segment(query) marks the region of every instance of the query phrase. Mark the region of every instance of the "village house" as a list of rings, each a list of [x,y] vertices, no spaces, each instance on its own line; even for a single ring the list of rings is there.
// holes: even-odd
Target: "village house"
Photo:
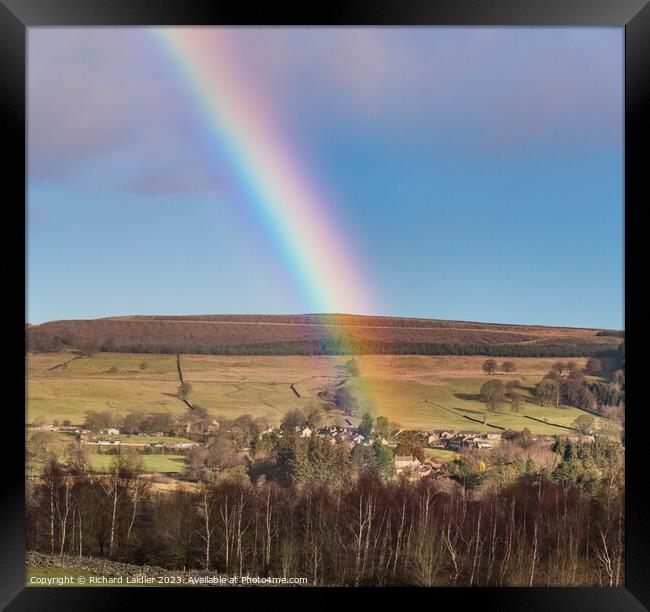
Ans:
[[[425,477],[431,476],[434,472],[432,466],[428,464],[423,464],[416,468],[410,469],[407,473],[406,477],[409,482],[415,482]]]
[[[173,449],[185,449],[200,445],[196,442],[179,442],[169,446]]]
[[[80,432],[80,428],[75,426],[61,426],[53,429],[55,431],[63,433],[78,433]]]
[[[474,442],[474,447],[478,449],[482,449],[487,450],[492,449],[492,446],[489,441],[483,439],[479,439]]]
[[[465,434],[463,435],[459,435],[458,438],[460,441],[460,445],[464,447],[468,447],[469,448],[474,447],[476,441],[481,439],[479,435],[469,434]]]
[[[575,443],[584,442],[588,443],[592,443],[596,440],[593,434],[578,434],[576,435],[571,435],[567,436],[568,441]]]
[[[396,470],[398,474],[407,469],[414,470],[418,468],[422,465],[419,460],[409,455],[404,456],[396,455],[394,461]]]

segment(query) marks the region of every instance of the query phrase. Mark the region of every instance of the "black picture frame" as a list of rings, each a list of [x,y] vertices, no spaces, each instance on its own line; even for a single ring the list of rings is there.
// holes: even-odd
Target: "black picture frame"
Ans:
[[[263,3],[191,0],[0,0],[0,106],[4,155],[3,190],[5,237],[4,271],[11,276],[10,290],[4,293],[12,321],[4,330],[14,349],[6,369],[8,387],[16,390],[16,401],[6,400],[4,425],[9,432],[24,430],[24,413],[17,407],[23,392],[21,357],[24,353],[25,266],[18,265],[17,244],[24,235],[26,182],[25,145],[25,45],[27,28],[41,26],[194,25],[418,25],[519,26],[616,26],[625,28],[625,235],[626,273],[633,269],[636,256],[635,230],[640,231],[639,213],[650,200],[645,145],[650,142],[646,108],[650,99],[650,0],[356,0],[323,2],[318,4],[287,2]],[[477,606],[490,609],[546,610],[650,610],[650,524],[642,500],[647,484],[647,456],[644,452],[645,421],[641,404],[631,400],[626,429],[626,557],[625,588],[436,589],[426,605],[453,605],[455,609]],[[215,607],[227,593],[211,589],[106,589],[24,588],[24,468],[21,460],[6,461],[0,510],[0,544],[3,579],[0,583],[0,605],[9,610],[54,610],[115,609],[117,605],[139,605],[163,597],[204,598]],[[295,595],[310,604],[316,592],[323,605],[343,599],[336,589],[309,589],[272,589],[236,589],[235,605],[248,605],[238,598],[263,594],[263,604],[279,593],[283,599]],[[640,308],[629,282],[625,287],[627,351],[638,346],[636,316]],[[637,399],[639,360],[633,358],[626,369],[626,395]],[[369,596],[366,588],[346,591],[345,599]],[[397,589],[373,589],[373,595],[394,596]],[[440,604],[442,596],[451,600]]]

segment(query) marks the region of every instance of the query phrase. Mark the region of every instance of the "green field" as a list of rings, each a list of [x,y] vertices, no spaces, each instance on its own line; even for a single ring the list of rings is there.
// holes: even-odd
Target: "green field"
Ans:
[[[154,454],[147,454],[137,453],[137,457],[141,457],[143,470],[150,473],[174,473],[182,471],[185,465],[185,459],[184,455]],[[46,439],[48,448],[65,462],[70,445],[76,441],[76,435],[67,433],[33,430],[26,430],[26,440],[28,444],[32,436],[38,434]],[[89,458],[92,468],[98,471],[108,471],[111,465],[115,455],[100,453],[97,447],[87,447],[89,451]],[[122,442],[134,441],[143,443],[160,442],[171,443],[188,441],[184,438],[177,437],[143,436],[99,436],[105,438],[113,438],[118,439]],[[42,471],[43,465],[40,461],[32,460],[26,467],[27,475],[39,475]],[[117,447],[124,452],[137,452],[127,447]]]
[[[142,461],[142,470],[146,473],[166,473],[171,474],[181,472],[187,463],[183,455],[152,455],[138,454]],[[108,472],[113,464],[116,455],[92,453],[89,456],[89,461],[92,469],[98,472]],[[26,476],[37,476],[42,474],[44,466],[42,462],[35,460],[31,460],[26,466]]]
[[[425,448],[423,450],[426,458],[438,463],[446,463],[452,461],[460,455],[457,452],[445,449],[441,449]]]
[[[507,403],[488,415],[488,425],[482,425],[484,406],[478,397],[479,388],[489,377],[482,372],[483,357],[449,357],[372,355],[356,357],[361,375],[347,381],[356,396],[361,410],[384,416],[404,428],[497,431],[489,425],[521,430],[527,426],[533,433],[568,433],[560,425],[568,426],[583,411],[573,408],[542,407],[527,401],[519,416],[512,413]],[[71,358],[72,353],[30,355],[27,364],[27,421],[69,419],[74,423],[81,423],[87,410],[111,410],[123,415],[131,411],[183,413],[187,408],[176,396],[179,383],[175,356],[105,353],[79,358],[56,370],[48,369]],[[341,367],[350,357],[262,356],[192,356],[182,356],[184,378],[193,386],[189,400],[206,408],[214,415],[232,418],[245,413],[266,417],[275,424],[291,408],[319,406],[328,407],[328,421],[341,422],[341,412],[317,398],[317,393],[343,381],[345,374]],[[517,371],[509,375],[496,375],[503,380],[518,379],[527,395],[556,360],[547,358],[513,358]],[[301,397],[297,397],[290,387],[293,382]],[[584,359],[574,359],[581,366]],[[146,369],[139,368],[144,360]]]
[[[498,431],[494,426],[518,430],[528,427],[533,432],[548,434],[561,433],[563,428],[552,425],[569,426],[574,419],[584,412],[576,408],[539,407],[530,397],[519,415],[514,414],[506,401],[497,411],[488,413],[487,425],[483,425],[484,405],[477,396],[485,378],[440,378],[438,384],[429,384],[411,380],[356,379],[350,384],[362,403],[364,398],[373,415],[384,415],[404,428],[469,430],[474,431]],[[527,417],[532,417],[549,423],[541,423]]]
[[[143,471],[150,473],[177,473],[182,471],[185,466],[185,457],[182,455],[138,455],[142,460]],[[99,472],[108,472],[113,464],[115,456],[106,454],[90,454],[90,461],[93,469]]]

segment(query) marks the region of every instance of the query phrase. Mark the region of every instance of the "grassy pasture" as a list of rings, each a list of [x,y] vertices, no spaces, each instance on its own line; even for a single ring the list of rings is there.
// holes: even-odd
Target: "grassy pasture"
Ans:
[[[405,428],[474,430],[479,431],[496,431],[491,427],[482,424],[485,406],[478,396],[481,385],[485,382],[485,378],[443,378],[436,385],[409,380],[394,380],[361,378],[352,380],[351,384],[361,406],[366,407],[376,416],[383,415]],[[568,426],[582,411],[575,408],[542,407],[530,402],[526,403],[518,416],[511,412],[508,403],[504,402],[497,411],[488,413],[487,423],[518,430],[527,427],[536,433],[551,434],[563,432],[562,428],[531,420],[528,416],[553,423]]]
[[[138,454],[142,459],[144,471],[152,473],[171,473],[180,472],[185,464],[185,457],[181,455]],[[28,445],[31,438],[37,434],[45,438],[48,448],[64,461],[68,453],[70,445],[76,443],[76,435],[62,432],[55,432],[27,429],[26,434],[26,441]],[[152,436],[101,435],[97,438],[104,440],[119,440],[123,443],[149,444],[156,443],[172,444],[189,441],[185,438],[168,436]],[[87,446],[90,463],[93,469],[101,472],[109,469],[115,456],[101,453],[98,446]],[[37,475],[41,473],[44,467],[41,461],[32,459],[26,467],[26,475]],[[136,452],[133,447],[119,447],[124,452]]]
[[[484,374],[481,368],[485,358],[476,356],[362,356],[357,358],[361,376],[351,379],[350,383],[362,407],[367,407],[374,415],[383,415],[407,428],[454,429],[484,431],[497,431],[482,423],[485,407],[478,395],[482,384],[491,377]],[[513,413],[506,401],[496,412],[488,414],[487,423],[518,430],[527,427],[535,433],[546,434],[567,433],[568,431],[552,424],[568,426],[582,411],[575,408],[542,407],[532,402],[531,394],[534,387],[557,359],[539,358],[514,358],[509,360],[515,363],[516,371],[510,374],[497,374],[492,376],[505,381],[517,379],[522,384],[520,391],[528,400],[518,416]],[[584,366],[585,359],[574,359],[579,366]],[[526,417],[532,417],[549,423],[541,423]]]
[[[49,378],[58,379],[62,378],[95,377],[114,379],[163,380],[174,382],[178,380],[175,355],[169,355],[108,353],[94,353],[90,356],[80,356],[72,352],[35,354],[28,357],[27,362],[28,375],[33,378]],[[50,368],[66,362],[70,362],[51,371]],[[145,367],[141,369],[143,362]]]
[[[185,457],[182,455],[138,455],[142,460],[142,465],[143,471],[150,473],[174,473],[181,472],[185,466]],[[90,456],[90,461],[93,469],[99,472],[109,472],[114,460],[115,455],[92,453]]]
[[[72,361],[66,368],[51,371],[46,368],[71,358],[70,354],[36,355],[28,358],[27,399],[27,420],[41,418],[47,421],[69,419],[74,423],[82,422],[87,410],[113,410],[122,414],[132,411],[183,413],[187,407],[175,396],[179,385],[175,356],[108,353],[100,353]],[[490,378],[482,372],[483,356],[417,356],[369,355],[355,357],[361,374],[348,382],[362,408],[409,428],[496,431],[482,423],[484,407],[478,396],[481,385]],[[342,366],[350,357],[262,356],[210,356],[188,355],[181,358],[185,380],[192,385],[189,401],[203,406],[213,414],[232,418],[244,413],[266,417],[276,423],[289,408],[325,405],[317,396],[318,392],[343,380],[345,373]],[[519,416],[512,413],[507,402],[488,416],[488,423],[514,429],[528,428],[535,433],[568,433],[552,424],[568,426],[583,411],[573,408],[541,407],[527,401]],[[511,358],[517,369],[510,375],[498,374],[494,376],[504,381],[515,379],[520,381],[523,394],[529,396],[534,386],[557,360],[546,358]],[[332,409],[331,420],[340,420],[340,415]],[[144,360],[149,366],[140,371],[139,364]],[[289,388],[293,382],[300,398]],[[581,367],[585,359],[573,359]]]
[[[315,376],[324,376],[337,377],[341,375],[341,371],[339,367],[347,361],[350,357],[324,356],[212,356],[183,355],[181,361],[185,378],[191,381],[216,381],[257,382],[283,384],[289,384],[308,379]]]
[[[426,458],[438,463],[446,463],[452,461],[460,455],[457,452],[444,449],[425,448],[424,451]]]
[[[184,379],[192,385],[191,402],[199,404],[215,414],[231,418],[247,412],[259,416],[266,416],[273,422],[278,422],[287,410],[314,405],[326,405],[317,396],[318,392],[342,379],[343,375],[341,367],[349,357],[312,357],[290,356],[278,357],[256,356],[245,357],[199,356],[182,356]],[[300,397],[290,389],[293,383]]]
[[[146,473],[166,473],[170,474],[182,472],[186,464],[185,456],[181,455],[151,454],[140,454],[136,455],[142,460],[142,470]],[[91,451],[88,456],[90,467],[97,472],[108,472],[113,464],[116,455],[105,454]],[[26,476],[37,476],[43,473],[44,465],[41,460],[31,460],[26,466]],[[64,458],[65,448],[53,448],[60,458]]]
[[[89,377],[54,377],[42,378],[28,376],[27,385],[27,414],[29,420],[42,419],[46,421],[69,419],[74,423],[82,423],[85,412],[91,410],[98,411],[113,410],[123,414],[130,412],[140,412],[144,413],[161,412],[182,413],[186,407],[177,397],[178,382],[146,379],[130,380],[117,377],[113,378],[106,377],[101,379]]]

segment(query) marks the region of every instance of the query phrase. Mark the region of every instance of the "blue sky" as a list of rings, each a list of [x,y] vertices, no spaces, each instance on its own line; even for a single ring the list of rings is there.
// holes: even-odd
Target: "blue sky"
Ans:
[[[226,38],[240,73],[260,98],[309,173],[309,179],[328,195],[327,205],[365,275],[376,314],[501,322],[622,328],[623,324],[623,29],[553,28],[351,28],[343,29],[245,29],[214,32]],[[196,104],[142,29],[30,29],[28,64],[28,322],[132,314],[275,313],[314,312],[319,306],[306,300],[215,141],[207,138]]]

